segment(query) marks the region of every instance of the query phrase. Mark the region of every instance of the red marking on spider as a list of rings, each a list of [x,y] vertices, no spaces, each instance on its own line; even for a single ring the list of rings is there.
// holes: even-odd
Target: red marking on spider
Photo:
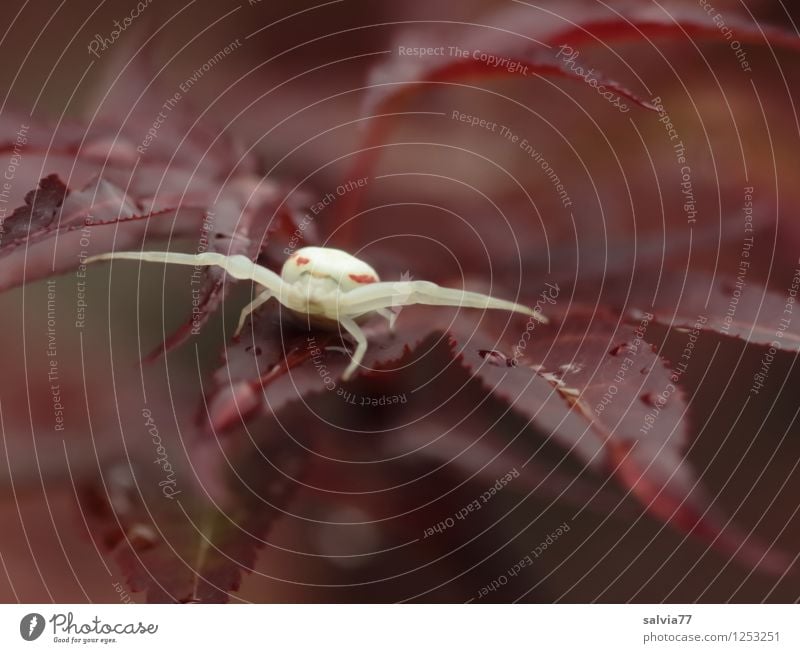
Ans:
[[[365,284],[372,283],[376,282],[376,278],[374,276],[367,274],[349,274],[348,277],[352,280],[357,283]]]
[[[309,263],[310,263],[310,259],[305,257],[297,257],[296,260],[296,264],[299,266],[305,265]]]

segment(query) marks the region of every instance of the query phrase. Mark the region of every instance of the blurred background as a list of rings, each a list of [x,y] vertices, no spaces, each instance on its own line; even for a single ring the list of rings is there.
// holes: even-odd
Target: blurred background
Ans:
[[[680,166],[659,115],[635,106],[623,114],[579,81],[547,77],[460,80],[418,88],[387,121],[364,192],[346,193],[321,211],[313,226],[322,242],[356,251],[389,280],[409,271],[416,278],[534,297],[547,279],[578,290],[588,304],[603,303],[605,279],[640,279],[662,270],[736,274],[741,252],[745,188],[754,188],[754,231],[760,243],[746,281],[784,293],[798,260],[798,56],[787,48],[746,42],[747,73],[727,42],[673,33],[580,45],[580,60],[648,101],[659,98],[687,150],[697,216],[689,237]],[[234,601],[795,601],[797,579],[756,571],[651,517],[606,476],[563,449],[469,379],[450,370],[446,386],[459,388],[459,408],[440,409],[449,397],[434,389],[404,405],[350,413],[318,395],[286,405],[250,426],[267,441],[279,433],[325,438],[332,423],[351,432],[320,454],[272,531]],[[180,121],[169,111],[147,156],[175,158],[147,184],[152,207],[181,184],[199,195],[224,178],[226,152],[298,204],[312,205],[357,176],[357,150],[368,134],[377,97],[370,85],[407,76],[417,63],[397,56],[399,46],[521,48],[555,25],[579,24],[599,11],[630,10],[631,2],[458,2],[157,2],[66,0],[48,5],[6,0],[0,80],[4,150],[10,158],[18,129],[27,123],[43,154],[26,158],[13,180],[11,208],[52,171],[77,189],[104,173],[104,164],[51,152],[51,133],[78,142],[87,124],[133,124],[144,139],[164,101],[180,91]],[[150,365],[138,362],[192,314],[191,270],[118,265],[76,273],[75,262],[20,287],[27,266],[57,259],[50,248],[37,256],[25,248],[0,263],[5,373],[0,380],[0,520],[0,601],[116,602],[125,576],[97,540],[79,499],[87,484],[154,454],[141,409],[149,407],[175,466],[187,470],[198,417],[248,289],[237,286],[198,335]],[[797,380],[793,356],[774,363],[769,391],[751,403],[747,417],[734,423],[728,409],[745,395],[763,352],[710,335],[683,384],[693,399],[689,421],[695,431],[689,459],[706,489],[741,528],[796,554],[800,549],[797,401],[783,391]],[[720,16],[796,31],[798,6],[774,1],[714,0]],[[534,462],[483,508],[433,536],[425,536],[530,458]],[[454,112],[494,122],[533,145],[562,182],[569,205],[541,164],[498,132],[453,118]],[[409,384],[438,369],[442,352],[434,345],[429,359],[408,372]],[[697,13],[698,2],[647,2],[653,12]],[[678,356],[683,345],[672,331],[652,331],[653,343]],[[201,132],[226,139],[197,155],[191,141]],[[549,538],[553,543],[514,577],[507,572]],[[415,455],[408,452],[451,431],[459,435]],[[113,30],[134,10],[141,14],[111,43]],[[81,241],[65,239],[61,255],[77,258]],[[85,325],[75,326],[78,293],[86,301]],[[197,240],[176,238],[169,247],[191,251]],[[63,424],[55,419],[54,404],[63,404]],[[336,460],[362,455],[366,465]],[[376,392],[366,380],[353,391]],[[231,52],[203,69],[226,46]],[[57,359],[57,398],[51,364]],[[398,395],[398,381],[383,392]]]

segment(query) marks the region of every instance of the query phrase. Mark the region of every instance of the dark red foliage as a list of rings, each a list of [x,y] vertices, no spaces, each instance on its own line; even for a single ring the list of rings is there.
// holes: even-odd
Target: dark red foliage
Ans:
[[[780,280],[786,289],[784,295],[747,280],[746,273],[738,278],[714,278],[709,275],[694,273],[690,275],[667,274],[661,279],[648,279],[643,275],[629,287],[622,288],[613,282],[609,283],[603,297],[605,305],[622,313],[630,312],[629,318],[635,319],[644,311],[653,312],[655,321],[668,327],[689,330],[696,328],[699,320],[701,327],[727,337],[740,338],[754,345],[771,345],[788,352],[797,352],[800,347],[800,324],[791,319],[800,283],[800,268]]]
[[[254,571],[258,552],[301,485],[304,501],[347,501],[389,523],[386,531],[417,544],[417,533],[458,504],[450,495],[468,483],[490,483],[513,467],[523,478],[509,493],[518,504],[532,497],[628,521],[652,520],[748,569],[779,576],[792,570],[792,555],[735,523],[690,458],[699,433],[686,374],[694,348],[711,334],[738,339],[743,346],[772,347],[786,359],[800,351],[800,324],[785,317],[796,310],[797,272],[764,278],[713,274],[701,263],[678,270],[674,250],[683,251],[680,236],[618,234],[606,250],[589,241],[591,265],[582,268],[569,257],[575,247],[564,226],[547,244],[548,261],[537,251],[520,253],[509,244],[490,253],[501,272],[492,293],[536,305],[546,279],[558,278],[561,286],[541,307],[549,325],[513,314],[421,307],[403,309],[393,333],[381,317],[364,324],[370,348],[354,380],[341,381],[353,346],[341,333],[312,330],[272,302],[253,315],[242,336],[226,343],[219,366],[204,384],[195,424],[185,426],[185,477],[195,481],[174,498],[164,496],[150,460],[137,458],[104,466],[98,479],[81,479],[82,508],[94,540],[117,560],[131,588],[155,602],[221,602],[239,589],[243,572]],[[205,130],[182,105],[144,153],[140,144],[157,103],[130,108],[129,92],[96,99],[101,116],[88,127],[71,123],[57,131],[38,123],[26,144],[25,194],[15,188],[20,205],[4,220],[0,257],[1,289],[80,266],[76,231],[91,231],[90,253],[140,248],[150,241],[190,240],[197,250],[243,255],[277,271],[288,250],[315,242],[345,248],[356,242],[357,223],[346,222],[364,199],[359,189],[347,194],[324,231],[303,222],[310,197],[266,176],[253,155],[228,134]],[[485,30],[463,25],[445,30],[452,42],[502,58],[504,67],[471,58],[438,57],[410,62],[395,55],[376,68],[364,104],[369,124],[348,178],[371,176],[391,124],[412,94],[501,78],[541,83],[541,79],[584,80],[555,55],[554,45],[584,46],[657,38],[682,45],[696,37],[725,43],[718,25],[699,7],[661,11],[634,2],[569,6],[560,13],[522,5],[488,16]],[[222,271],[205,268],[194,314],[152,354],[152,358],[183,342],[222,305],[232,282]],[[795,36],[732,16],[727,25],[741,42],[799,49]],[[363,255],[387,279],[400,264],[436,267],[413,248],[383,257],[381,242]],[[341,397],[401,396],[413,398],[398,412],[375,403],[376,411],[355,416],[342,407]],[[597,72],[593,78],[643,110],[658,110],[619,83]],[[434,282],[486,291],[471,269],[454,281],[442,265]],[[516,256],[542,259],[542,277],[508,280],[523,268]],[[155,81],[135,67],[124,82],[145,92]],[[659,349],[665,338],[686,339],[685,358]],[[385,500],[375,488],[385,477],[395,483]],[[697,237],[713,240],[729,234],[715,226]],[[641,267],[657,257],[664,270],[642,274]],[[444,479],[451,486],[435,497],[429,488]],[[348,464],[378,467],[354,474]],[[437,561],[450,555],[429,544]],[[422,489],[403,489],[421,478]]]
[[[364,114],[372,118],[366,135],[350,172],[351,178],[361,178],[370,174],[381,152],[381,146],[388,136],[389,122],[393,116],[400,115],[404,101],[415,92],[440,85],[456,85],[475,78],[506,78],[519,79],[549,77],[585,81],[583,77],[563,63],[549,50],[527,44],[523,47],[506,47],[481,51],[487,55],[486,59],[456,56],[437,56],[421,59],[411,65],[402,57],[396,55],[373,72],[374,85],[370,89],[365,102]],[[640,98],[620,84],[595,73],[594,79],[621,97],[629,100],[640,107],[653,111],[658,110],[652,104]],[[348,195],[340,210],[343,219],[354,212],[361,194],[357,189]],[[352,227],[345,223],[343,239]],[[500,66],[495,61],[504,62]]]
[[[57,175],[50,175],[41,181],[38,189],[30,191],[25,197],[25,206],[17,208],[3,223],[3,227],[5,239],[4,248],[24,243],[27,238],[33,238],[37,235],[53,229],[53,222],[57,221],[59,213],[68,191],[65,185],[59,179]]]
[[[263,442],[249,467],[238,465],[230,485],[242,488],[232,500],[224,504],[215,503],[220,497],[208,497],[205,490],[191,485],[168,497],[162,492],[163,480],[153,473],[154,467],[149,460],[133,466],[120,462],[102,468],[102,478],[91,484],[84,485],[80,494],[84,516],[98,545],[110,551],[120,566],[132,591],[145,592],[148,602],[225,602],[239,588],[243,571],[250,572],[271,525],[281,514],[290,497],[303,464],[302,452],[275,442]],[[273,467],[270,473],[263,468],[265,460]],[[200,450],[207,445],[195,444]]]

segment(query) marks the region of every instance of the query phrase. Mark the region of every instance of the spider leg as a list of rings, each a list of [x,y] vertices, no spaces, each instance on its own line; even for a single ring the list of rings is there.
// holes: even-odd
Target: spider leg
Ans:
[[[479,293],[442,287],[427,281],[407,281],[405,282],[379,282],[363,286],[344,293],[342,304],[348,314],[354,316],[392,306],[403,306],[417,304],[447,306],[454,306],[464,308],[496,309],[527,314],[542,322],[547,322],[546,317],[526,306]]]
[[[389,324],[389,328],[392,333],[395,331],[395,325],[398,315],[398,314],[388,308],[379,308],[376,312],[383,317],[388,320]]]
[[[262,292],[246,306],[242,309],[239,320],[238,325],[234,334],[234,338],[238,336],[242,330],[247,317],[270,299],[273,295],[271,291],[267,289]]]
[[[146,252],[113,252],[86,258],[86,263],[116,259],[136,260],[140,261],[193,266],[217,266],[223,269],[231,276],[237,279],[249,279],[268,289],[283,303],[287,295],[287,285],[280,276],[268,269],[255,263],[245,256],[241,255],[228,256],[217,252],[206,252],[194,255],[174,252],[156,251]]]
[[[342,376],[342,380],[347,381],[358,368],[365,355],[367,347],[367,341],[366,336],[362,330],[352,318],[341,316],[338,321],[346,331],[355,339],[357,346],[350,363]]]

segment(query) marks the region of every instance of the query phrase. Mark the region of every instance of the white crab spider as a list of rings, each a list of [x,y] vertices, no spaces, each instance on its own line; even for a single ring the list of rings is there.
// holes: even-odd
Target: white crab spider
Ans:
[[[241,312],[236,334],[240,332],[248,315],[273,297],[309,325],[325,329],[343,328],[356,340],[356,349],[342,378],[347,381],[363,360],[367,347],[366,337],[359,324],[376,313],[386,318],[393,329],[396,315],[390,308],[416,304],[507,310],[526,314],[542,322],[547,322],[542,314],[522,305],[474,292],[442,287],[428,281],[409,281],[381,282],[375,270],[365,262],[339,249],[320,247],[305,247],[292,254],[284,264],[279,275],[244,256],[207,252],[194,255],[168,252],[127,252],[109,253],[87,258],[86,263],[104,260],[125,259],[195,266],[219,266],[235,279],[250,279],[264,288]]]

